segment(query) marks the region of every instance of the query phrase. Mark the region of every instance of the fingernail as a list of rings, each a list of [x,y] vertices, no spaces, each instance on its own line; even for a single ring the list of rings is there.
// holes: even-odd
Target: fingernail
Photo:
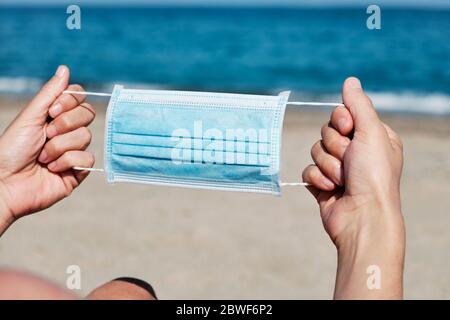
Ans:
[[[57,69],[55,73],[56,76],[60,78],[62,78],[64,75],[66,71],[66,68],[64,66],[60,65]]]
[[[52,138],[57,135],[57,131],[55,126],[53,125],[49,125],[46,130],[47,136],[47,138],[51,139]]]
[[[337,183],[342,186],[342,169],[341,165],[338,165],[335,169],[335,178]]]
[[[324,185],[330,188],[333,188],[334,187],[334,183],[331,181],[325,178],[322,179]]]
[[[45,163],[48,158],[48,155],[46,151],[44,150],[43,149],[38,159],[39,162],[44,163]]]
[[[338,127],[340,131],[344,131],[346,129],[347,125],[348,122],[346,118],[343,117],[338,120]]]
[[[56,161],[52,162],[49,164],[47,166],[48,169],[53,170],[55,169],[57,165],[56,166]]]
[[[50,116],[54,118],[58,116],[61,113],[62,109],[62,105],[59,103],[57,103],[50,107],[49,112]]]
[[[351,88],[357,89],[361,89],[362,87],[361,83],[359,79],[355,77],[352,77],[347,80],[348,82],[348,86]]]

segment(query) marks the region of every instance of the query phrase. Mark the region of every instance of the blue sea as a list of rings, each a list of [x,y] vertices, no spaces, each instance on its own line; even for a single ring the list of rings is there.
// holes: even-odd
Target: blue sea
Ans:
[[[81,30],[68,30],[66,26],[66,8],[0,8],[0,93],[29,94],[35,91],[54,71],[59,64],[67,64],[71,69],[73,82],[81,83],[89,90],[111,91],[114,82],[130,87],[275,94],[282,90],[292,90],[295,98],[322,101],[338,99],[343,80],[350,75],[359,76],[379,109],[397,112],[416,112],[432,114],[450,114],[450,10],[431,10],[381,9],[381,30],[369,30],[366,26],[367,15],[364,8],[312,9],[290,8],[111,8],[81,7]]]

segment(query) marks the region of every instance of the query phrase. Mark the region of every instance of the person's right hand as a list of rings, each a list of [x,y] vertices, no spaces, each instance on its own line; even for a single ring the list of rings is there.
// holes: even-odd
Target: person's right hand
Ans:
[[[303,180],[311,185],[309,189],[318,202],[324,227],[337,248],[341,267],[337,277],[343,276],[342,272],[356,272],[353,268],[359,261],[367,265],[357,272],[364,283],[366,268],[370,265],[385,265],[403,267],[404,245],[404,228],[400,205],[400,180],[403,163],[403,147],[399,136],[379,119],[371,101],[362,90],[360,81],[355,78],[348,78],[343,85],[343,101],[346,107],[337,107],[332,114],[330,122],[325,124],[322,129],[322,139],[313,146],[311,152],[315,164],[307,167],[303,173]],[[337,296],[344,297],[339,292],[339,278],[336,289]]]

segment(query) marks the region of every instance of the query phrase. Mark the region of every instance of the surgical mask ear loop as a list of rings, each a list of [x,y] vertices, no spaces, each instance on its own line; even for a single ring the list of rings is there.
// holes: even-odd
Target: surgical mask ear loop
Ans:
[[[79,167],[77,166],[72,168],[73,170],[82,171],[99,172],[103,173],[104,171],[104,169],[97,168],[93,168]]]
[[[84,171],[95,172],[104,173],[104,169],[96,168],[77,167],[74,167],[71,169],[79,171]],[[283,187],[290,186],[310,186],[310,184],[308,183],[302,182],[284,183],[283,182],[279,185]]]
[[[91,95],[94,96],[112,96],[112,94],[108,93],[88,92],[90,91],[80,91],[66,90],[62,92],[64,93],[75,94]]]
[[[339,106],[344,107],[346,106],[342,103],[330,103],[312,102],[287,102],[287,105],[298,106],[316,106],[331,107],[335,107]]]
[[[287,105],[296,106],[312,106],[335,107],[340,106],[344,107],[345,105],[341,103],[332,103],[310,102],[304,102],[294,101],[292,102],[287,102]],[[80,94],[96,96],[103,96],[105,97],[112,96],[112,94],[108,93],[91,92],[87,91],[80,91],[66,90],[62,93],[76,94]],[[72,170],[95,172],[104,173],[104,169],[94,168],[77,167],[73,167]],[[300,182],[295,182],[283,183],[283,182],[279,184],[284,187],[285,186],[310,186],[310,183]]]
[[[294,101],[292,102],[287,102],[287,105],[298,106],[314,106],[335,107],[340,106],[344,107],[344,104],[340,103],[332,103],[312,102],[306,102]],[[89,92],[87,91],[78,91],[66,90],[62,92],[64,93],[75,94],[80,94],[96,96],[103,96],[107,97],[108,96],[112,96],[112,94],[110,93]]]
[[[310,186],[310,184],[305,182],[299,182],[289,183],[285,183],[281,182],[280,185],[281,186],[283,187],[288,186]]]

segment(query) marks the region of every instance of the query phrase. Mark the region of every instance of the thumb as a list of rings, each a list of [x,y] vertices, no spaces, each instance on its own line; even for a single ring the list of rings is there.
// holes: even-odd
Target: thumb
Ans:
[[[345,105],[350,112],[354,121],[355,129],[357,131],[368,131],[372,129],[370,128],[376,127],[379,122],[378,116],[373,106],[372,102],[369,98],[364,92],[362,88],[361,83],[358,79],[354,77],[350,77],[344,81],[342,96],[343,94],[343,101]]]
[[[62,65],[58,67],[58,68],[53,77],[45,84],[28,105],[21,113],[19,118],[22,120],[31,120],[35,121],[37,120],[42,123],[46,121],[48,114],[48,110],[52,104],[61,93],[67,88],[69,80],[69,70],[66,66]]]

